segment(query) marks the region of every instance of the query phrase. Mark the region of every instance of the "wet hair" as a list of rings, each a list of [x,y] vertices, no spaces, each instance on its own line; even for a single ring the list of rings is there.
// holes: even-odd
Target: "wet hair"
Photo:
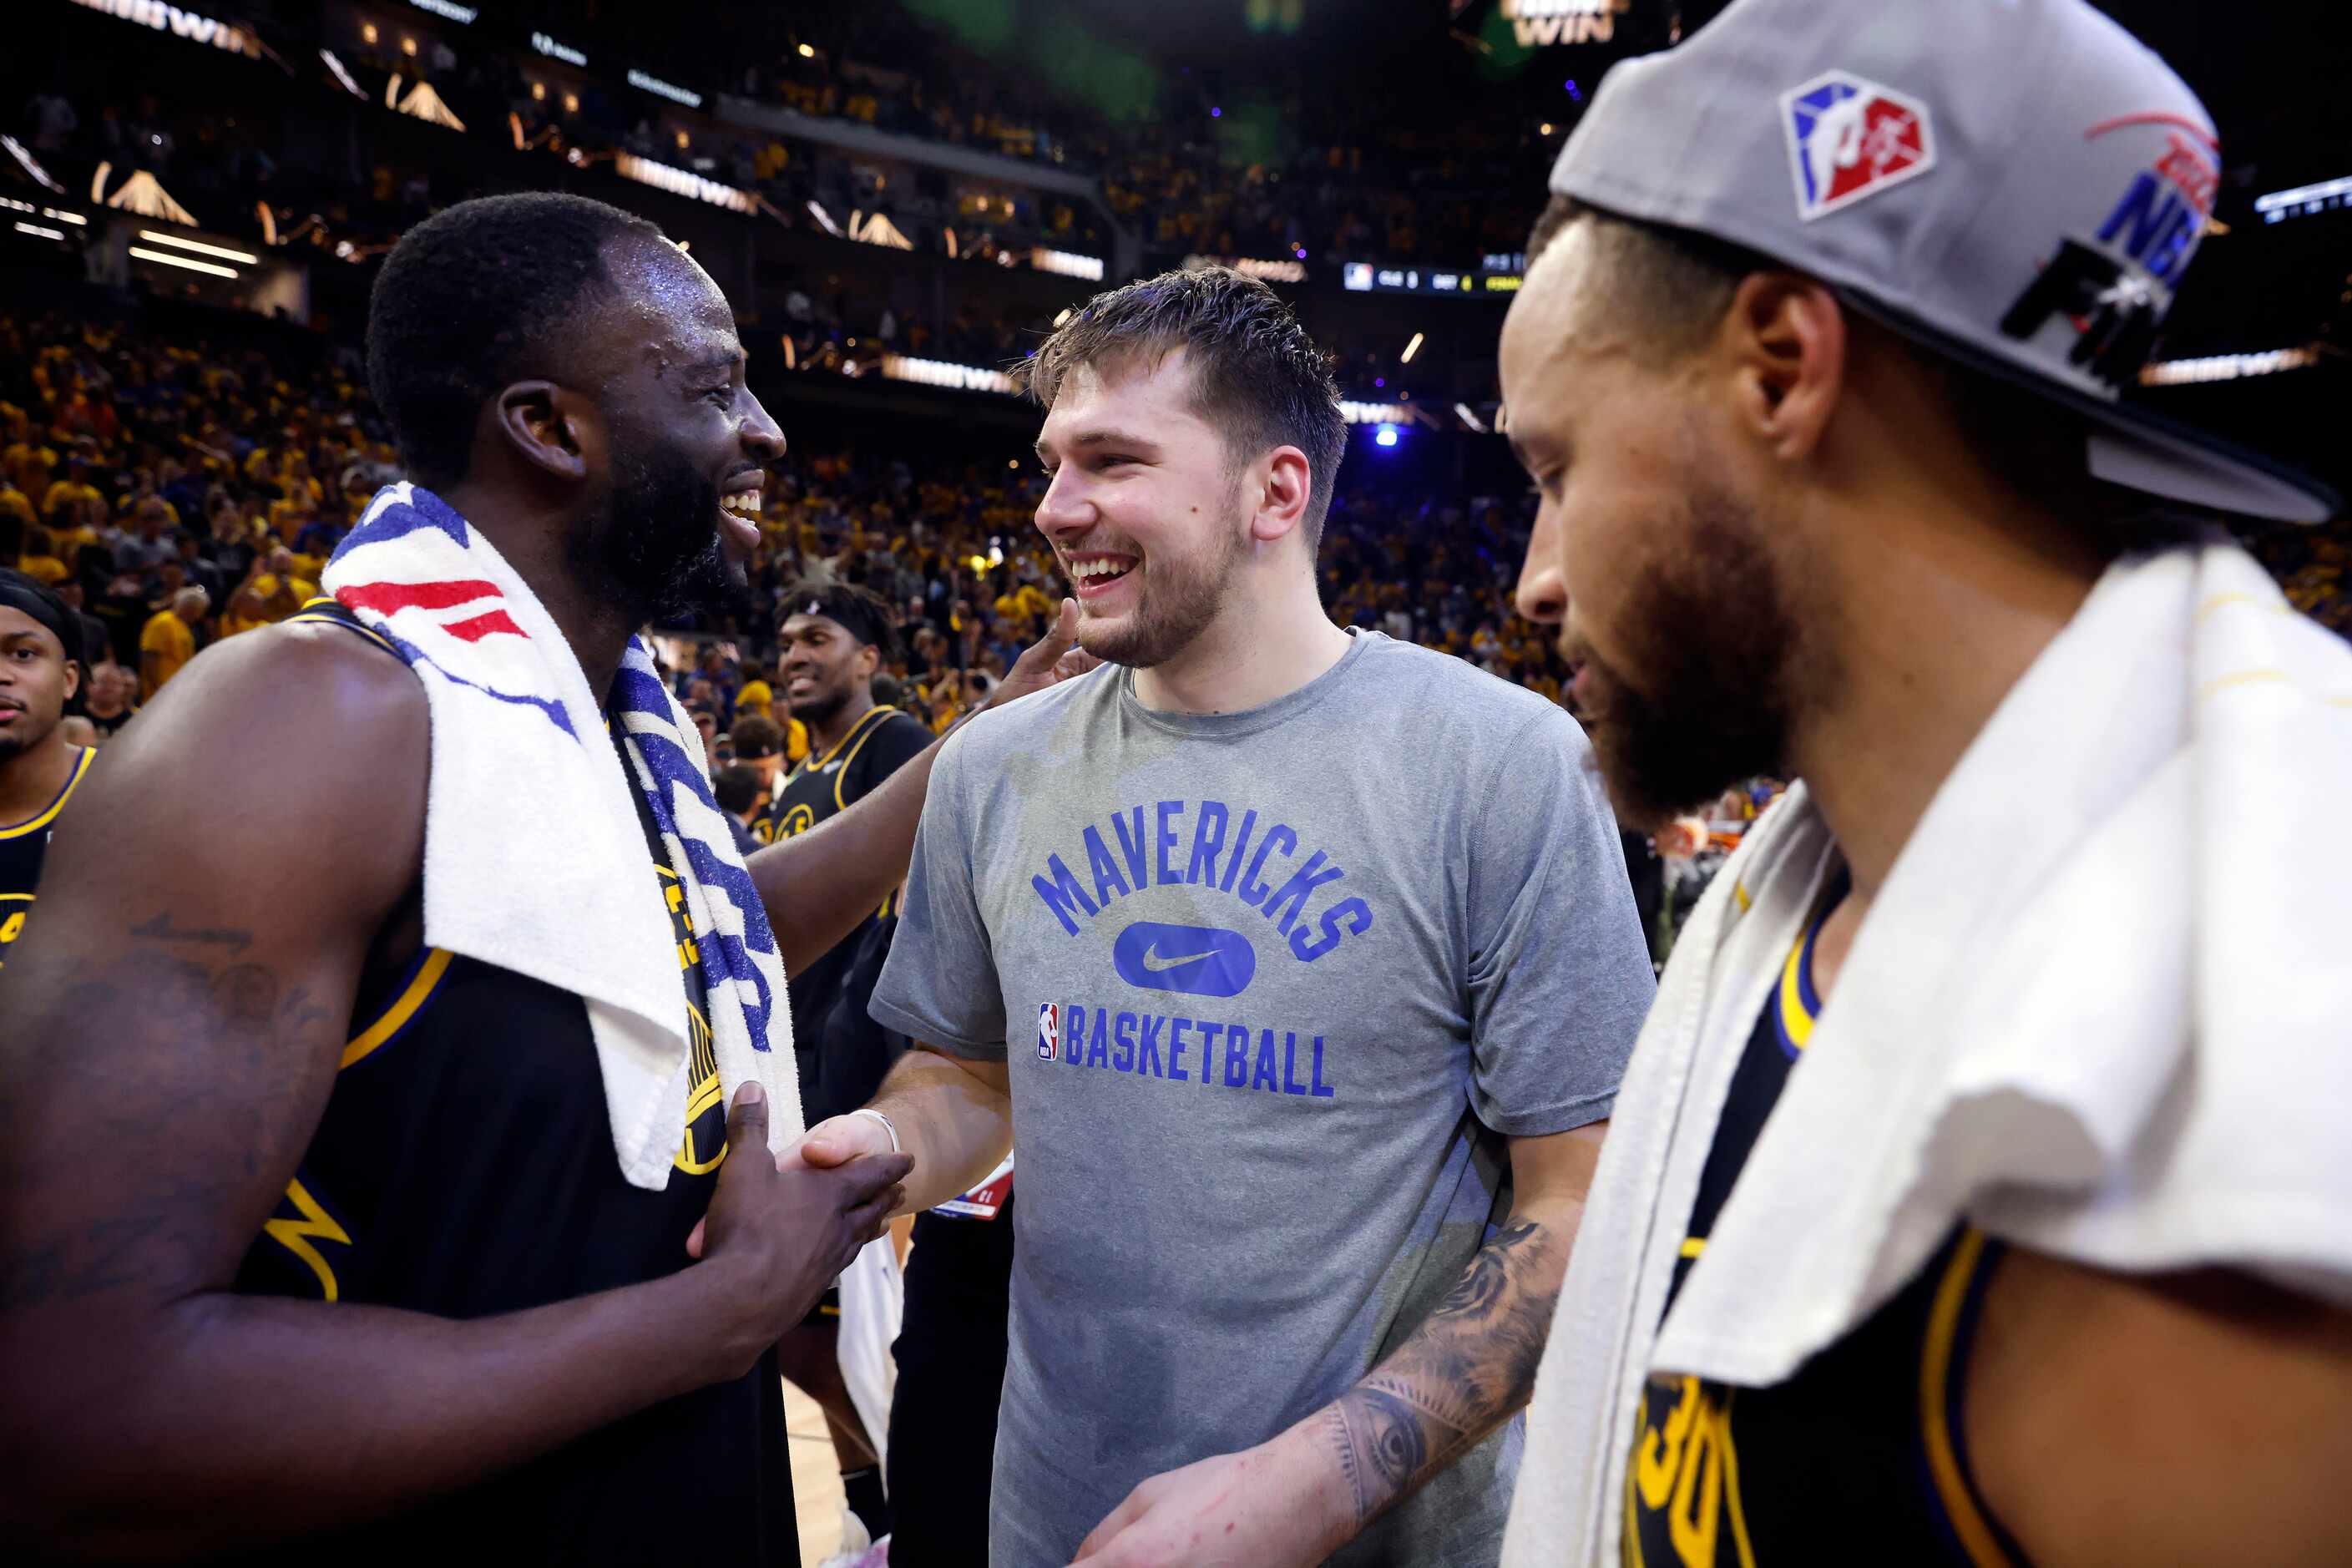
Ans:
[[[444,487],[466,476],[481,406],[505,386],[535,374],[556,378],[570,363],[566,340],[585,299],[609,282],[602,256],[608,243],[628,236],[660,237],[656,226],[607,204],[558,192],[530,192],[474,199],[452,205],[409,230],[388,258],[373,289],[367,331],[368,381],[412,479]]]
[[[1345,426],[1328,362],[1306,333],[1289,307],[1265,283],[1224,267],[1169,271],[1096,296],[1051,335],[1012,376],[1042,406],[1049,409],[1072,370],[1155,363],[1181,349],[1193,370],[1193,409],[1223,436],[1234,471],[1276,446],[1293,445],[1307,455],[1311,491],[1302,523],[1311,553],[1318,543],[1345,447]]]

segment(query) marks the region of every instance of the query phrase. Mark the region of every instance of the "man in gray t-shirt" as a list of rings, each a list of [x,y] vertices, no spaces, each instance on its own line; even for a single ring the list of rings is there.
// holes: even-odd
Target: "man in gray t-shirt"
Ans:
[[[1287,530],[1231,567],[1186,556],[1168,517],[1200,529],[1223,485],[1216,432],[1191,391],[1214,345],[1185,347],[1063,386],[1039,445],[1056,479],[1038,519],[1080,589],[1080,641],[1118,661],[953,735],[935,769],[894,947],[871,1005],[876,1019],[919,1042],[866,1115],[814,1129],[810,1159],[904,1137],[918,1203],[950,1194],[1018,1136],[1011,1340],[995,1456],[990,1557],[1003,1568],[1123,1562],[1474,1563],[1496,1558],[1517,1466],[1518,1423],[1597,1142],[1654,984],[1615,832],[1575,723],[1555,706],[1453,658],[1327,620],[1296,531],[1313,489],[1303,448],[1286,444],[1242,478],[1255,532],[1269,513]],[[1261,287],[1225,276],[1132,289],[1231,288],[1236,310],[1288,315]],[[1187,416],[1201,427],[1204,502],[1178,489]],[[1213,654],[1217,704],[1188,700],[1180,680]],[[1244,640],[1203,647],[1223,609],[1254,608]],[[1210,619],[1182,640],[1161,635],[1187,608]]]

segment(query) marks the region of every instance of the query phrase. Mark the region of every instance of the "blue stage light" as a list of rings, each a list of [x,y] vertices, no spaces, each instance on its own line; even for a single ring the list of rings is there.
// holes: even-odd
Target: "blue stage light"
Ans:
[[[1398,427],[1393,425],[1382,424],[1377,427],[1374,438],[1377,446],[1383,447],[1394,447],[1399,444],[1400,435]]]

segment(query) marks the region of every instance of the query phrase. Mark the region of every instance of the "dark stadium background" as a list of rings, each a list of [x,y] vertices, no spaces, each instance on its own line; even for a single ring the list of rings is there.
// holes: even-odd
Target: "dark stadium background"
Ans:
[[[835,452],[861,471],[897,462],[923,480],[986,472],[1016,488],[1037,416],[1010,395],[927,384],[986,378],[1097,289],[1202,256],[1297,268],[1274,283],[1337,359],[1344,396],[1363,406],[1340,487],[1370,540],[1334,597],[1369,616],[1479,557],[1458,641],[1482,618],[1511,630],[1500,591],[1525,485],[1495,435],[1494,345],[1546,169],[1612,60],[1692,31],[1722,7],[1714,0],[1613,0],[1610,41],[1520,48],[1503,0],[917,0],[789,8],[669,0],[434,0],[148,5],[142,0],[22,0],[1,25],[0,118],[57,188],[0,154],[0,314],[114,320],[145,341],[251,345],[284,366],[323,365],[355,344],[378,256],[425,213],[467,195],[536,187],[576,190],[638,210],[689,246],[739,309],[758,389],[804,456]],[[2352,485],[2341,426],[2352,384],[2342,347],[2352,321],[2352,203],[2339,196],[2271,223],[2254,206],[2262,195],[2352,175],[2352,34],[2340,7],[2213,6],[2189,0],[2112,0],[2106,7],[2174,63],[2211,107],[2223,132],[2225,178],[2210,234],[2158,358],[2212,363],[2133,395]],[[256,259],[212,258],[226,278],[126,255],[157,226],[90,199],[101,162],[107,196],[144,168],[194,221],[160,231]],[[2263,542],[2299,600],[2341,627],[2342,525]],[[36,99],[68,102],[79,125],[58,147],[37,151]],[[1413,293],[1347,288],[1346,264],[1413,278]],[[1491,499],[1487,526],[1444,550],[1447,518]],[[1040,268],[1043,250],[1100,265],[1100,280]],[[977,551],[1020,512],[1011,490],[996,497]],[[417,117],[420,80],[464,130]],[[242,28],[249,51],[194,40],[215,26]],[[755,208],[736,212],[680,187],[733,191]],[[907,247],[861,241],[878,214]],[[0,366],[0,400],[23,391],[22,367]],[[2284,350],[2292,368],[2268,368],[2236,357]]]

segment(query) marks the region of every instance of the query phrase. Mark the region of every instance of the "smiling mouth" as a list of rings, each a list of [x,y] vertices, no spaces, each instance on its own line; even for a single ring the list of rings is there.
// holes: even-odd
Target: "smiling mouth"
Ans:
[[[719,499],[718,516],[722,538],[737,555],[747,559],[756,552],[761,541],[760,519],[762,497],[761,489],[755,488],[722,493]]]
[[[1072,583],[1082,589],[1100,587],[1129,574],[1140,564],[1139,558],[1101,556],[1069,562],[1066,574]]]

